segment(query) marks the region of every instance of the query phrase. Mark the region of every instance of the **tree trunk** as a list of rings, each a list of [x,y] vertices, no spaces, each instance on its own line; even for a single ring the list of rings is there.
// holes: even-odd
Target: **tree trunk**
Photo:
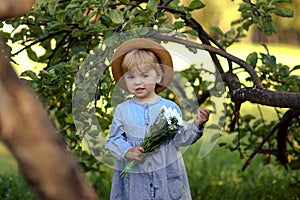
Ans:
[[[0,20],[3,20],[9,18],[18,17],[23,15],[31,9],[35,1],[36,0],[0,0]]]
[[[0,135],[3,141],[8,147],[18,162],[22,173],[41,199],[50,200],[65,199],[63,200],[86,199],[97,199],[95,192],[84,180],[79,167],[67,151],[62,137],[56,130],[49,120],[46,112],[42,106],[21,82],[4,55],[0,53]]]

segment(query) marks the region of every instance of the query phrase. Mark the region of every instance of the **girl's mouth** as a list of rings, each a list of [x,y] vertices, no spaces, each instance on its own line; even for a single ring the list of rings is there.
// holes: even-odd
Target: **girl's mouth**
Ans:
[[[136,92],[138,93],[144,91],[146,89],[144,88],[136,88],[135,91]]]

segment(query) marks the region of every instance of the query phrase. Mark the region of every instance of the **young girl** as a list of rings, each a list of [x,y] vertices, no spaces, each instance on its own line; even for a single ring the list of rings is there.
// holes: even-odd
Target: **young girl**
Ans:
[[[163,105],[174,108],[181,114],[178,105],[171,101],[163,98],[158,95],[163,90],[172,82],[173,74],[173,70],[172,59],[168,51],[161,45],[151,40],[138,38],[130,40],[122,44],[116,51],[113,56],[112,69],[113,75],[119,86],[133,94],[133,98],[127,100],[116,107],[109,137],[106,142],[105,146],[116,159],[116,163],[114,173],[110,198],[113,200],[143,200],[158,199],[162,200],[177,199],[187,200],[191,199],[190,190],[186,172],[184,164],[179,147],[190,145],[197,141],[202,136],[203,130],[203,125],[208,119],[210,114],[208,110],[199,108],[193,123],[188,124],[187,128],[179,134],[167,144],[161,146],[156,152],[146,156],[141,156],[144,150],[140,145]],[[139,161],[137,165],[132,168],[124,178],[119,175],[130,160],[135,160]]]

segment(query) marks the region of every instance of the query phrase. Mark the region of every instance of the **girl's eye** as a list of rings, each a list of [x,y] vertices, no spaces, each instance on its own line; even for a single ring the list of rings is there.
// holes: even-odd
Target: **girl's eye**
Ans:
[[[125,78],[132,80],[130,79],[135,79],[133,78],[135,77],[130,75]]]
[[[141,75],[144,77],[142,78],[145,78],[150,77],[148,76],[150,75],[146,74]]]

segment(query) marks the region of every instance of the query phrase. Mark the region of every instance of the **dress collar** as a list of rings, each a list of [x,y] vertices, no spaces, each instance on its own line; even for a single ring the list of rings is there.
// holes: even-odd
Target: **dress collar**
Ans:
[[[145,105],[149,105],[147,106],[153,105],[159,103],[160,100],[161,102],[161,98],[159,95],[156,101],[144,103],[136,101],[134,98],[131,98],[131,101],[136,104],[139,105],[143,105],[141,106]]]

